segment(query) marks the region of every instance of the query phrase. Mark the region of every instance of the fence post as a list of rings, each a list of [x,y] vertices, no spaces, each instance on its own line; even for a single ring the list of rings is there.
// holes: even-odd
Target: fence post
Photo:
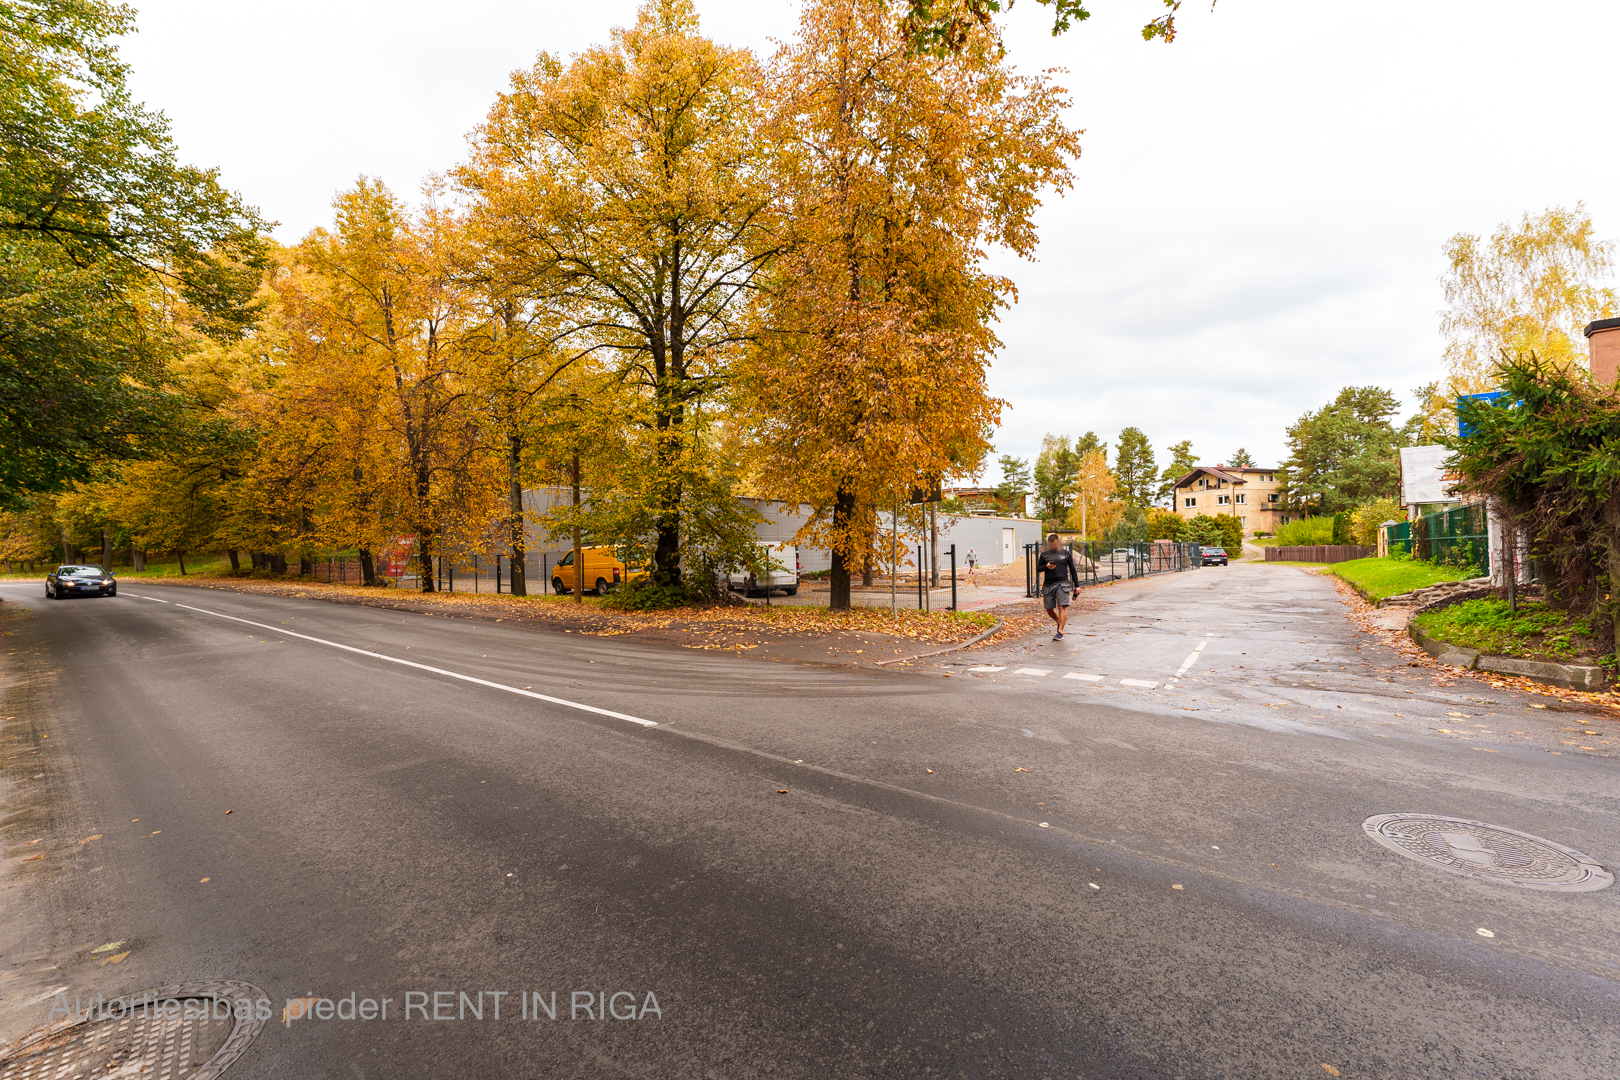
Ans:
[[[956,558],[956,544],[952,542],[950,550],[951,609],[953,613],[958,610],[957,601]]]

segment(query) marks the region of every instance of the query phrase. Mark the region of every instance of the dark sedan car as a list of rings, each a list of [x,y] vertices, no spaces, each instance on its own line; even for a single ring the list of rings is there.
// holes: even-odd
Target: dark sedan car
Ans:
[[[116,582],[111,572],[98,565],[65,565],[60,566],[46,577],[46,597],[52,599],[64,599],[70,596],[88,595],[116,596]]]
[[[1201,565],[1205,566],[1218,564],[1224,566],[1228,565],[1228,555],[1224,548],[1205,546],[1201,548]]]

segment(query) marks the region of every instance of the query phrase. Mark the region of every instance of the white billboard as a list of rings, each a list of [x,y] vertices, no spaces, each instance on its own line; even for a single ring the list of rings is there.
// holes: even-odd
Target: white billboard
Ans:
[[[1450,489],[1456,478],[1444,469],[1443,464],[1451,452],[1445,445],[1400,448],[1402,503],[1406,505],[1458,501]]]

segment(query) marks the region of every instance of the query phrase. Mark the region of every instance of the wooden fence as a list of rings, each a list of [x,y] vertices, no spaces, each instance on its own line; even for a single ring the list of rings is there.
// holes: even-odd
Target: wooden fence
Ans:
[[[1266,561],[1278,561],[1334,563],[1370,557],[1375,554],[1375,547],[1359,545],[1317,545],[1313,546],[1268,546],[1264,549]]]

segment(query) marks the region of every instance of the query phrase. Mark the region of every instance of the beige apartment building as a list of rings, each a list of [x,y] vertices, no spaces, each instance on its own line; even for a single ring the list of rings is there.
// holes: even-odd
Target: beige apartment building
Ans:
[[[1275,469],[1262,467],[1242,468],[1198,466],[1177,481],[1174,487],[1174,509],[1183,518],[1190,519],[1200,514],[1212,515],[1229,514],[1237,516],[1243,525],[1246,537],[1258,531],[1275,532],[1278,526],[1291,520],[1282,510]]]

